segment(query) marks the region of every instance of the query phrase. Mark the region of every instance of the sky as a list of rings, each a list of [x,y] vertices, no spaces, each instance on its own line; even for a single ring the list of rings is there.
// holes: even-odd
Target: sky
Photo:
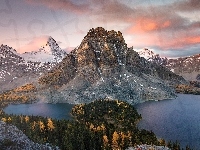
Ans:
[[[20,53],[38,50],[41,46],[45,45],[49,36],[53,37],[57,41],[61,48],[67,50],[68,52],[79,45],[90,28],[102,27],[108,30],[112,30],[121,31],[127,44],[130,48],[132,45],[135,50],[140,50],[144,48],[147,48],[164,57],[182,57],[200,53],[200,0],[0,0],[0,44],[11,46]]]

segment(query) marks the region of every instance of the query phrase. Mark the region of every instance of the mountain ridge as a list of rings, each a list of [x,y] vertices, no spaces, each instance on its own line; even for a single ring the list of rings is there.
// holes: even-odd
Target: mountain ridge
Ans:
[[[143,99],[160,99],[160,97],[167,98],[171,98],[175,96],[174,92],[168,85],[174,84],[176,82],[186,82],[183,78],[174,74],[163,67],[149,62],[145,59],[140,57],[132,48],[128,48],[123,37],[121,32],[112,31],[108,31],[100,27],[99,28],[91,29],[84,38],[80,45],[69,53],[63,60],[63,61],[49,72],[39,79],[39,86],[53,88],[40,93],[46,98],[47,101],[56,102],[83,103],[96,99],[108,97],[116,99],[126,100],[130,103],[135,103],[139,102]],[[167,84],[162,84],[164,79]],[[164,70],[165,74],[162,74]]]
[[[165,57],[164,58],[159,56],[159,54],[155,54],[152,50],[151,52],[152,52],[149,56],[147,52],[151,50],[145,49],[139,52],[138,52],[141,57],[145,57],[147,60],[158,64],[158,65],[162,65],[170,70],[175,73],[179,75],[184,77],[186,80],[193,81],[197,81],[199,80],[200,70],[200,54],[196,54],[191,56],[183,57],[181,57],[174,59],[171,58],[169,59]],[[148,50],[147,51],[145,54],[144,50]]]
[[[66,52],[60,48],[56,41],[50,36],[49,37],[46,44],[41,46],[42,47],[37,50],[38,51],[26,52],[20,55],[27,61],[36,61],[44,63],[47,62],[54,62],[58,63],[66,56],[67,52]]]
[[[0,68],[0,91],[3,92],[23,85],[27,83],[36,81],[42,74],[48,71],[52,68],[58,63],[65,57],[66,53],[62,50],[60,48],[56,42],[52,37],[50,37],[47,42],[50,46],[49,45],[49,50],[54,52],[55,53],[51,52],[50,57],[50,58],[46,59],[44,55],[42,55],[43,60],[44,59],[48,60],[50,61],[38,61],[37,56],[36,54],[33,59],[31,60],[27,60],[25,56],[21,54],[19,54],[16,50],[11,47],[2,44],[0,47],[0,58],[1,63]],[[38,51],[33,53],[39,53],[40,51],[39,49]],[[29,52],[25,53],[29,55]],[[54,50],[53,49],[53,48],[58,48]]]
[[[158,100],[171,98],[175,98],[175,92],[173,88],[174,85],[187,82],[183,78],[173,73],[169,70],[162,66],[152,62],[150,63],[145,59],[139,56],[139,54],[131,48],[128,48],[121,32],[112,30],[108,31],[101,27],[97,27],[89,30],[89,31],[83,39],[80,45],[69,53],[61,62],[57,64],[50,70],[39,78],[37,82],[32,82],[35,90],[34,92],[25,93],[27,97],[33,97],[27,95],[34,95],[34,100],[39,100],[43,102],[58,103],[56,102],[77,103],[88,103],[96,99],[101,99],[107,97],[113,99],[118,99],[126,101],[130,103],[138,103],[149,100]],[[14,90],[9,94],[23,94],[24,91],[21,93]]]

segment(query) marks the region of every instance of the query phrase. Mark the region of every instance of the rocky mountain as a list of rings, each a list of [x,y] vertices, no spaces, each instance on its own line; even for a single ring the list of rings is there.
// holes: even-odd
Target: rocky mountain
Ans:
[[[169,59],[160,57],[159,54],[156,54],[152,51],[145,48],[141,51],[137,53],[142,57],[143,57],[149,61],[153,62],[159,65],[164,65],[162,66],[166,67],[173,72],[179,75],[184,77],[187,80],[193,81],[200,80],[199,78],[200,76],[200,54],[195,55],[186,57],[182,57],[175,59]]]
[[[139,56],[132,48],[128,48],[123,37],[121,32],[112,31],[108,31],[100,27],[89,30],[89,31],[79,46],[68,54],[58,65],[39,79],[38,83],[34,83],[37,90],[34,94],[37,99],[47,102],[87,103],[96,99],[108,97],[114,99],[126,100],[130,103],[136,103],[148,100],[171,98],[175,97],[174,90],[170,87],[177,83],[185,83],[186,81],[181,77],[173,73],[164,67],[154,63],[150,63],[145,59]]]
[[[6,45],[1,45],[0,48],[0,62],[1,60],[0,67],[0,92],[3,92],[31,82],[35,81],[44,73],[48,71],[57,64],[65,57],[66,53],[65,51],[61,50],[57,43],[55,41],[51,36],[47,41],[47,45],[35,52],[20,54],[17,53],[17,51],[10,47]]]
[[[160,57],[160,55],[158,54],[156,54],[152,51],[146,48],[144,48],[144,49],[138,52],[139,56],[144,58],[149,61],[150,61],[159,65],[164,65],[165,66],[167,64],[168,60],[166,57]]]
[[[26,61],[39,62],[43,62],[41,63],[48,62],[54,62],[58,63],[58,62],[62,61],[62,60],[66,55],[67,53],[63,50],[62,50],[54,39],[50,36],[47,41],[46,45],[41,46],[41,47],[38,51],[26,52],[21,55]]]
[[[167,64],[166,67],[170,69],[175,73],[182,76],[187,80],[194,81],[200,81],[200,54],[195,55],[186,57],[185,57],[174,59],[169,59]]]

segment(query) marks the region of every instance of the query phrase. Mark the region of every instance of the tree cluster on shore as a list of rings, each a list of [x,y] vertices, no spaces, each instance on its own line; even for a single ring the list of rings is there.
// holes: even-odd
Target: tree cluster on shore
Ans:
[[[94,150],[103,150],[120,149],[122,150],[135,145],[140,144],[166,145],[170,148],[179,150],[181,146],[177,143],[170,142],[166,143],[162,138],[162,140],[158,140],[153,132],[142,129],[143,130],[139,130],[136,125],[139,120],[141,119],[141,115],[135,110],[133,106],[123,101],[115,100],[104,99],[100,100],[97,100],[88,104],[80,104],[73,107],[71,112],[73,120],[59,120],[37,116],[14,115],[10,115],[6,114],[2,111],[0,113],[0,119],[5,122],[16,126],[26,134],[29,138],[35,142],[40,143],[50,143],[53,145],[59,146],[60,149],[67,150]]]

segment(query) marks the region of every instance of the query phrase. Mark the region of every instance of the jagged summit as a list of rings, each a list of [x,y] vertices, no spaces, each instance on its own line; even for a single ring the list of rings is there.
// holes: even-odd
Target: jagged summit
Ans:
[[[49,38],[46,45],[42,46],[40,50],[33,52],[27,52],[23,54],[20,54],[15,50],[11,47],[2,44],[0,47],[0,93],[24,84],[27,83],[35,81],[45,72],[49,70],[53,67],[65,57],[66,53],[65,51],[61,50],[55,40],[51,37],[49,37]]]
[[[31,61],[44,62],[42,63],[49,62],[57,62],[57,63],[61,61],[66,55],[67,53],[63,50],[62,50],[54,39],[50,36],[48,39],[46,44],[41,46],[41,48],[39,50],[30,52],[27,52],[21,55],[23,56],[26,61]]]
[[[108,31],[101,27],[96,27],[98,28],[93,29],[95,28],[90,29],[86,36],[84,38],[81,45],[86,42],[90,42],[94,43],[95,42],[99,43],[101,47],[107,43],[113,44],[117,44],[117,45],[121,44],[127,47],[127,46],[123,37],[122,33],[119,31],[117,32],[113,30],[109,31]]]
[[[141,55],[139,56],[144,58],[149,61],[150,61],[159,65],[161,65],[165,66],[167,64],[168,60],[166,57],[160,57],[160,55],[155,53],[151,50],[147,49],[149,48],[144,48],[144,49],[138,52],[139,55]]]
[[[170,98],[174,96],[174,91],[167,85],[176,83],[185,82],[183,78],[174,74],[162,66],[152,63],[141,57],[132,48],[128,48],[121,33],[122,32],[108,31],[100,27],[89,31],[79,46],[68,54],[61,62],[48,73],[39,79],[39,84],[46,90],[41,94],[48,99],[46,101],[58,102],[81,103],[85,103],[96,99],[108,97],[115,99],[125,100],[131,103],[135,103],[150,99]]]
[[[99,42],[103,40],[109,42],[114,42],[119,41],[117,42],[125,43],[125,41],[121,32],[119,31],[117,32],[113,30],[109,31],[108,31],[101,27],[96,27],[98,28],[93,29],[95,28],[90,29],[86,36],[85,35],[84,40],[88,40],[88,39],[92,40],[99,41]]]
[[[140,56],[146,58],[144,59],[149,59],[156,56],[156,54],[152,51],[147,48],[144,48],[144,49],[138,52],[138,53]]]
[[[132,48],[128,48],[123,37],[121,32],[111,31],[107,31],[100,27],[98,27],[89,31],[79,46],[64,57],[60,63],[55,63],[55,66],[50,70],[41,76],[35,84],[37,90],[33,93],[29,93],[31,98],[33,94],[34,98],[48,102],[86,103],[98,99],[108,97],[114,99],[118,99],[126,101],[130,103],[138,103],[146,100],[171,98],[175,96],[174,91],[169,85],[185,82],[183,78],[173,73],[167,69],[155,63],[150,62],[143,58],[136,52]],[[53,38],[50,37],[45,46],[41,48],[41,50],[30,55],[32,56],[40,58],[48,56],[64,56],[58,54],[63,54],[58,45]],[[32,73],[41,73],[38,70],[34,71],[31,66],[39,66],[42,64],[38,63],[21,64],[27,69],[23,69],[17,72],[17,74],[27,72],[28,74]],[[51,53],[42,53],[44,52],[53,52]],[[18,67],[14,66],[12,67],[15,69]],[[18,95],[22,93],[14,93]],[[48,51],[45,51],[47,47]]]
[[[101,27],[98,27],[94,29],[93,28],[89,30],[89,31],[82,41],[80,45],[74,50],[69,54],[72,54],[76,61],[78,66],[84,66],[93,64],[95,68],[97,68],[99,75],[101,71],[103,66],[115,66],[124,65],[125,67],[126,54],[128,49],[124,39],[121,32],[117,32],[113,30],[112,31],[108,31]]]

